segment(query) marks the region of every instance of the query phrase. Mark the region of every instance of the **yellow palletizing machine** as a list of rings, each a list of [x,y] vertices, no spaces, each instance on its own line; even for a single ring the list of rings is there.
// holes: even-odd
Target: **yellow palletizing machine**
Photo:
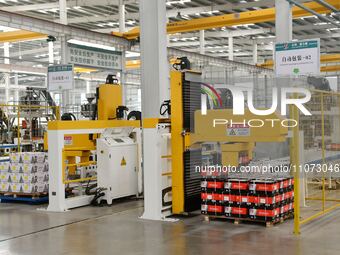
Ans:
[[[255,115],[246,110],[245,115],[241,116],[233,115],[232,109],[216,109],[208,110],[206,115],[202,115],[201,108],[201,79],[199,73],[187,71],[171,71],[170,79],[171,81],[171,131],[172,163],[172,214],[180,214],[199,209],[200,205],[200,173],[196,173],[192,167],[201,165],[201,150],[199,144],[206,142],[217,142],[221,143],[222,158],[222,165],[239,166],[240,153],[246,153],[251,160],[255,142],[282,142],[286,140],[288,129],[280,125],[280,122],[276,122],[273,127],[269,122],[264,122],[264,126],[260,128],[248,127],[246,135],[231,134],[228,130],[231,126],[223,125],[213,126],[213,119],[226,119],[231,120],[235,123],[242,123],[243,120],[258,119],[262,120],[271,118],[280,120],[283,118],[275,113],[265,116],[261,116]]]

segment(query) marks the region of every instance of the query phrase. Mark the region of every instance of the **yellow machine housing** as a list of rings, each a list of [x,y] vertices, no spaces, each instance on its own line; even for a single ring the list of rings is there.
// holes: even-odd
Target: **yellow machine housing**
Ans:
[[[223,166],[229,166],[227,165],[234,166],[238,167],[241,163],[242,164],[247,162],[240,162],[240,154],[244,152],[247,156],[247,161],[248,161],[252,160],[253,156],[253,152],[255,145],[255,143],[223,143],[225,144],[221,144],[221,152],[222,158],[221,162]]]
[[[111,120],[116,119],[116,111],[117,107],[122,105],[122,86],[118,84],[101,84],[97,89],[98,96],[97,103],[97,108],[98,120]],[[70,139],[73,143],[65,145],[64,152],[64,157],[70,165],[76,163],[76,157],[80,157],[80,162],[85,162],[89,161],[90,151],[96,148],[95,144],[95,140],[99,135],[93,135],[91,140],[89,134],[72,134]],[[47,133],[45,133],[44,138],[44,149],[47,150],[48,146]],[[76,168],[75,166],[69,166],[69,175],[75,174]],[[82,121],[77,122],[82,124]]]
[[[99,94],[98,97],[97,105],[98,109],[98,120],[107,120],[116,119],[116,111],[117,107],[122,105],[122,86],[117,84],[103,84],[99,86],[98,91]]]
[[[245,143],[254,142],[282,142],[286,140],[288,128],[281,125],[282,118],[279,114],[275,113],[263,116],[253,114],[246,108],[244,115],[233,115],[233,109],[218,109],[216,110],[208,110],[206,115],[202,115],[200,110],[195,111],[195,133],[190,135],[191,143],[204,142],[247,142]],[[235,135],[231,136],[227,134],[228,124],[215,124],[215,128],[213,125],[215,120],[223,120],[234,123],[248,123],[249,120],[256,120],[256,125],[260,125],[262,120],[263,126],[259,127],[249,127],[249,134],[240,136]],[[276,120],[273,123],[267,120]]]
[[[98,120],[110,120],[116,118],[116,108],[122,104],[122,86],[118,84],[103,84],[98,87],[99,96],[97,109],[98,113]],[[82,147],[82,148],[86,147],[93,148],[94,144],[92,140],[90,140],[88,135],[78,134],[80,135],[72,135],[73,139],[71,140],[73,141],[72,145],[67,145],[64,147]],[[48,146],[47,134],[45,132],[44,139],[44,149],[47,150]]]

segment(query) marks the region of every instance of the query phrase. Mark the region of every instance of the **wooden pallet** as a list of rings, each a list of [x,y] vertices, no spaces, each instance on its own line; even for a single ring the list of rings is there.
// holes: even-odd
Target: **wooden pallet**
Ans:
[[[271,221],[265,221],[256,219],[244,218],[230,217],[224,216],[204,215],[204,221],[208,222],[212,220],[219,219],[228,221],[233,222],[235,225],[239,225],[241,223],[250,223],[265,224],[266,227],[270,227],[280,223],[282,223],[286,220],[293,218],[293,213],[287,215],[280,217],[279,217]]]
[[[45,197],[43,196],[48,196],[48,193],[46,192],[29,193],[15,192],[0,192],[0,196],[5,196],[22,197],[31,197],[32,199],[36,198]]]
[[[43,204],[48,202],[48,193],[44,192],[40,193],[23,193],[7,192],[3,192],[1,193],[0,194],[0,202],[3,203],[22,203],[34,205]]]

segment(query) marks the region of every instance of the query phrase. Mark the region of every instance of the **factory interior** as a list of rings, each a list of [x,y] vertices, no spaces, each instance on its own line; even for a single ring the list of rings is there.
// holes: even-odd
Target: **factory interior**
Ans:
[[[338,254],[340,250],[339,238],[340,230],[340,0],[30,0],[0,0],[0,255],[35,254],[110,254],[185,255],[190,254],[271,255],[275,254],[314,255]]]

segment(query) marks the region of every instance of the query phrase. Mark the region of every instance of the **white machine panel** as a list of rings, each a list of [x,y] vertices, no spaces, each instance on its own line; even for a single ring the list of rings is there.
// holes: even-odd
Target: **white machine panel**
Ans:
[[[106,200],[108,204],[111,204],[113,199],[134,195],[138,194],[137,167],[137,159],[138,155],[137,150],[137,144],[127,135],[132,132],[130,130],[120,128],[106,129],[99,140],[97,140],[97,173],[98,187],[107,188],[104,192],[105,196],[101,197],[101,200]]]

